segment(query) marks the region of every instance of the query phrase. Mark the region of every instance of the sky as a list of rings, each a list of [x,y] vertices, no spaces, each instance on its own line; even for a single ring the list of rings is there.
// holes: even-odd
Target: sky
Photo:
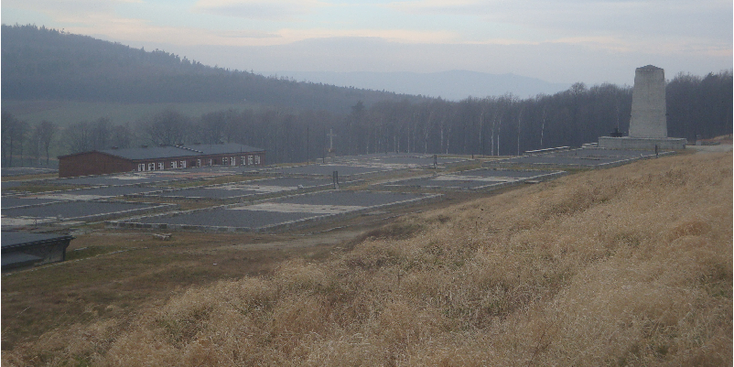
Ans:
[[[249,71],[269,75],[291,71],[372,72],[413,72],[426,73],[461,70],[498,74],[513,74],[537,78],[554,83],[572,83],[633,85],[634,68],[651,64],[665,69],[666,78],[671,79],[680,72],[700,75],[732,69],[733,6],[730,0],[403,0],[42,0],[1,0],[0,11],[3,25],[32,24],[116,42],[148,50],[159,49],[209,65]]]

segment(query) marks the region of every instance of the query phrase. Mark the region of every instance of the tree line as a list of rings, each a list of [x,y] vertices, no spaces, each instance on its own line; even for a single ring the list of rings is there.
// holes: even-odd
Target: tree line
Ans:
[[[337,155],[351,155],[395,152],[497,156],[521,154],[525,151],[566,145],[577,146],[591,142],[616,130],[624,133],[628,131],[631,111],[632,89],[609,84],[588,87],[580,82],[563,92],[524,99],[511,95],[481,98],[470,98],[457,102],[434,99],[415,103],[408,100],[376,102],[370,106],[358,100],[346,114],[309,110],[297,111],[275,108],[218,111],[193,117],[168,109],[138,121],[116,124],[105,118],[73,124],[60,131],[53,122],[44,121],[33,127],[7,113],[2,114],[2,154],[4,166],[16,165],[19,159],[37,162],[44,156],[48,163],[50,149],[54,148],[63,154],[94,150],[152,145],[239,143],[266,149],[268,163],[313,161],[324,156],[331,148]],[[682,73],[668,83],[666,88],[669,136],[687,138],[691,143],[700,138],[708,138],[732,133],[732,71],[725,71],[700,77]],[[327,136],[331,131],[335,135],[332,147]]]
[[[24,121],[16,119],[12,114],[2,111],[0,125],[1,129],[0,136],[2,137],[1,150],[3,167],[20,166],[26,165],[37,166],[43,165],[42,159],[45,155],[45,166],[50,165],[50,151],[58,130],[57,126],[52,122],[45,120],[33,126]],[[15,163],[13,161],[14,155],[17,157]]]

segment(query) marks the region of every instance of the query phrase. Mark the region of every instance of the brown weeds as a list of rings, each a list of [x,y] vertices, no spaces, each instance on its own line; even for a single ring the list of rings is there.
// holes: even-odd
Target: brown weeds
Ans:
[[[3,362],[57,365],[78,355],[100,366],[156,365],[179,366],[305,365],[310,366],[404,365],[473,366],[616,365],[726,365],[732,364],[732,155],[717,155],[691,155],[645,161],[605,171],[585,173],[409,218],[367,237],[352,250],[320,264],[292,261],[282,264],[272,276],[220,282],[213,286],[190,289],[156,310],[140,315],[134,324],[100,348],[83,335],[105,334],[105,325],[90,326],[69,336],[64,345],[37,345],[3,356]],[[37,355],[62,348],[53,360],[39,361]]]

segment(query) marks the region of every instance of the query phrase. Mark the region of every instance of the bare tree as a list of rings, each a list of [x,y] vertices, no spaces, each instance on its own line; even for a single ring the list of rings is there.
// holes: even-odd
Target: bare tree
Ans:
[[[131,146],[134,136],[133,132],[128,125],[115,125],[111,128],[110,135],[110,143],[112,147],[123,148],[128,148]]]
[[[198,128],[200,132],[199,136],[203,143],[214,144],[227,140],[227,136],[226,132],[227,128],[227,111],[219,111],[217,112],[213,112],[202,115],[200,119]]]
[[[105,149],[110,147],[110,141],[112,125],[110,120],[106,118],[100,118],[90,124],[90,133],[92,149],[97,150]]]
[[[15,134],[14,140],[17,144],[16,145],[19,151],[21,167],[23,165],[24,149],[24,144],[28,137],[28,134],[30,130],[28,123],[24,121],[18,121],[14,130],[14,136]]]
[[[93,143],[92,142],[92,136],[89,122],[83,121],[81,122],[70,125],[64,129],[62,139],[66,146],[68,153],[73,154],[92,150]]]
[[[57,128],[55,124],[49,121],[43,120],[36,128],[36,132],[38,140],[38,143],[42,146],[46,156],[46,165],[49,165],[50,155],[50,147],[54,137],[57,131]]]
[[[2,112],[0,125],[2,129],[1,133],[2,137],[2,157],[3,165],[8,166],[12,166],[12,160],[13,148],[15,140],[17,127],[19,122],[13,115],[7,112]]]
[[[41,154],[42,150],[40,136],[39,132],[40,124],[33,127],[29,138],[29,148],[30,152],[29,152],[32,156],[32,160],[31,165],[40,166],[41,164]]]
[[[149,122],[145,128],[150,140],[157,145],[170,145],[183,144],[190,124],[189,119],[185,116],[175,111],[169,109],[161,112],[153,116],[152,121]]]

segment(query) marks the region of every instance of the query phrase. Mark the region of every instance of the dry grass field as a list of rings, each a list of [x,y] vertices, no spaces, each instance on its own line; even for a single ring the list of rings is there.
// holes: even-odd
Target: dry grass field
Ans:
[[[682,155],[648,160],[612,169],[587,172],[401,218],[340,246],[298,247],[291,252],[244,249],[253,238],[192,236],[117,254],[101,249],[101,255],[78,262],[2,277],[2,365],[187,366],[550,366],[720,366],[732,364],[732,152]],[[226,265],[217,269],[190,265],[203,257]],[[121,233],[128,240],[150,241],[147,234]],[[202,256],[201,248],[212,248]]]

